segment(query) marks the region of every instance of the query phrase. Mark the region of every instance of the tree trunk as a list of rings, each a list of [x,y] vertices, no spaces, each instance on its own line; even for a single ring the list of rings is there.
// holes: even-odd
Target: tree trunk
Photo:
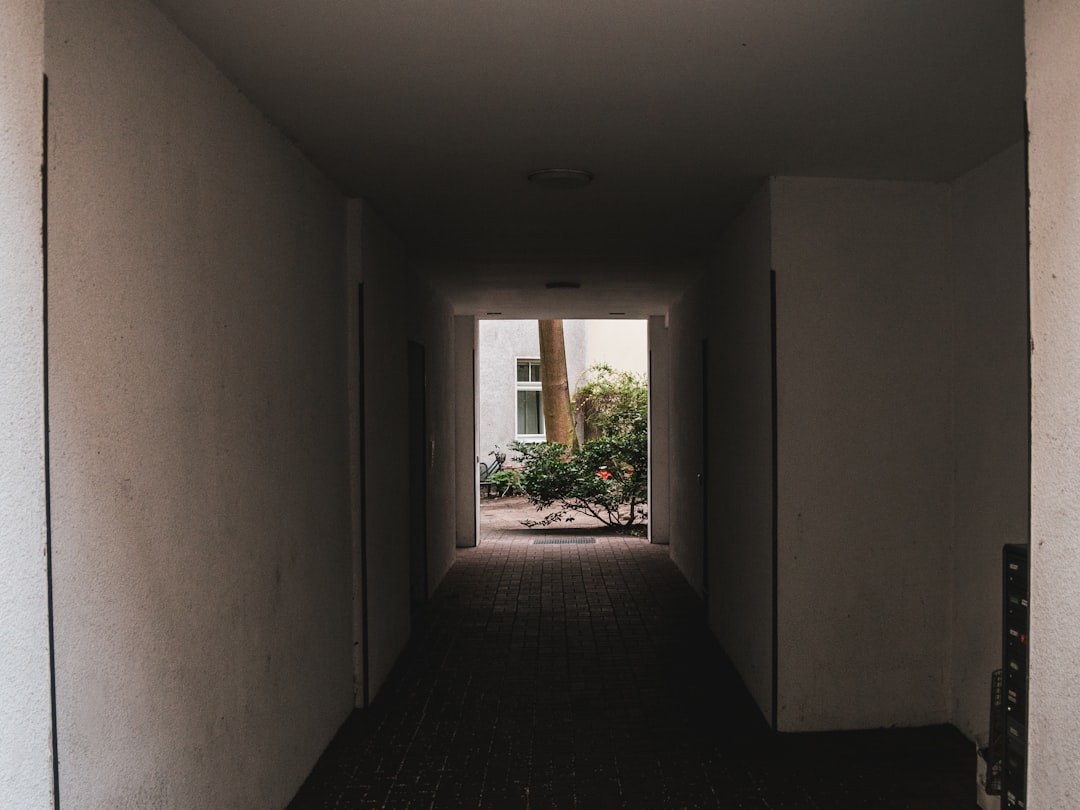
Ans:
[[[571,415],[571,407],[566,362],[563,324],[561,320],[538,320],[540,353],[540,370],[546,439],[550,442],[558,442],[576,450],[578,442]]]

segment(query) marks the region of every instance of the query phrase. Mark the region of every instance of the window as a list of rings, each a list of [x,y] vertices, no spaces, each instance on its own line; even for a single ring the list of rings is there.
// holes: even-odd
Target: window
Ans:
[[[540,375],[540,361],[536,359],[519,359],[516,364],[516,404],[517,412],[516,433],[518,439],[544,441],[545,433]]]

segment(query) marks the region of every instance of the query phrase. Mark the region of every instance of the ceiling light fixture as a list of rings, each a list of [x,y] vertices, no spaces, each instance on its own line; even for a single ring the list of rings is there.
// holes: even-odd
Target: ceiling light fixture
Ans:
[[[584,169],[562,168],[547,168],[532,171],[527,174],[529,182],[542,187],[560,189],[580,188],[589,184],[595,177],[592,173]]]
[[[550,281],[545,284],[546,289],[580,289],[580,283],[572,281]]]

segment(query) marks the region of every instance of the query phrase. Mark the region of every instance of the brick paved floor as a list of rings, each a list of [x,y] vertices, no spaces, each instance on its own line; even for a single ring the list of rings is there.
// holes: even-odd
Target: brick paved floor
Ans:
[[[637,539],[598,535],[594,545],[531,545],[529,537],[512,531],[495,534],[478,548],[462,552],[415,628],[413,643],[372,708],[349,719],[293,802],[292,808],[609,808],[759,808],[763,810],[900,810],[972,810],[974,754],[961,734],[949,728],[810,735],[769,734],[736,675],[703,626],[700,606],[662,547]]]

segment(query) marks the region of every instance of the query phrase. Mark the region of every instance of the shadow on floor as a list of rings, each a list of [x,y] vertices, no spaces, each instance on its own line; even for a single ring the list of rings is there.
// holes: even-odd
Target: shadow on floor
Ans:
[[[770,733],[740,680],[704,625],[700,604],[662,548],[639,539],[598,535],[594,545],[535,545],[515,534],[513,539],[491,540],[461,554],[415,627],[413,642],[372,708],[348,719],[290,806],[294,808],[701,808],[970,810],[974,805],[974,752],[963,736],[950,727],[849,733],[778,735]]]

